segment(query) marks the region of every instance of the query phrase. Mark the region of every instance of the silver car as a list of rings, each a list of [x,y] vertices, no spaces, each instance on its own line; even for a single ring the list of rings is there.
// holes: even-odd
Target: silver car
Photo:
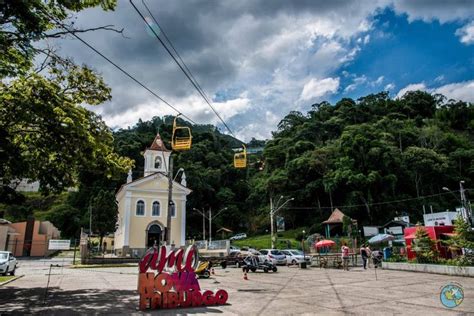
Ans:
[[[308,256],[304,256],[304,260],[303,257],[303,253],[301,250],[293,249],[284,249],[286,250],[281,250],[281,251],[285,256],[286,254],[287,264],[298,264],[304,261],[305,261],[310,264],[311,258],[312,257]]]
[[[263,249],[261,250],[260,251],[261,255],[264,259],[269,261],[273,263],[275,265],[285,265],[287,264],[287,260],[285,255],[279,250],[275,249]]]
[[[0,252],[0,275],[7,275],[8,273],[13,276],[15,273],[17,262],[16,258],[15,258],[11,252],[1,251]]]

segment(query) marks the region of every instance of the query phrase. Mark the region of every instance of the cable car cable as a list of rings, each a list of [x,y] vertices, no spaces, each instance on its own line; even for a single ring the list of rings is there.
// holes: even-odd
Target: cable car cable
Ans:
[[[80,41],[111,64],[120,71],[135,82],[161,101],[171,108],[179,114],[180,114],[194,124],[196,124],[191,118],[185,115],[179,110],[149,88],[143,83],[137,79],[102,53],[90,44],[77,35],[68,28],[62,23],[53,18],[52,16],[47,13],[60,27]]]
[[[162,45],[178,66],[199,93],[203,98],[215,114],[220,120],[227,129],[231,135],[235,138],[234,134],[227,124],[222,118],[212,105],[207,99],[203,92],[199,89],[195,82],[191,79],[190,75],[186,72],[182,65],[181,65],[173,54],[156,32],[150,25],[146,20],[146,19],[141,12],[135,5],[132,0],[130,0],[130,2],[132,6],[152,32],[157,39]]]

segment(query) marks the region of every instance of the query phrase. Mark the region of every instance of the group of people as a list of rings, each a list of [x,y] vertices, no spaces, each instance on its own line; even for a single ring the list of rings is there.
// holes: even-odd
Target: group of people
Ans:
[[[368,244],[362,244],[360,249],[360,253],[363,263],[363,268],[365,269],[370,268],[370,259],[372,259],[372,262],[375,268],[379,267],[383,257],[383,252],[380,250],[374,250],[373,252]],[[343,243],[341,248],[343,268],[345,270],[349,270],[348,266],[349,262],[349,248],[346,243]]]

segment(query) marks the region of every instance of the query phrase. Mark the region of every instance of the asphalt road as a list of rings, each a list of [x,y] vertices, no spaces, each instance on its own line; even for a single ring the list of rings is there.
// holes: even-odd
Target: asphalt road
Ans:
[[[364,271],[360,267],[347,271],[313,268],[303,270],[296,267],[279,267],[278,273],[248,273],[249,280],[243,280],[242,270],[235,268],[215,269],[216,274],[209,279],[200,279],[201,289],[225,289],[229,294],[228,305],[153,312],[163,314],[190,313],[194,314],[215,313],[227,315],[277,315],[300,314],[341,315],[347,314],[364,315],[392,315],[396,314],[417,315],[474,315],[474,278],[458,277],[420,273],[383,270],[377,270],[377,281],[373,269]],[[26,276],[0,288],[0,313],[21,313],[62,314],[66,315],[94,313],[128,314],[137,312],[138,296],[136,291],[137,283],[137,267],[81,269],[71,269],[69,259],[56,259],[54,260],[21,260],[17,272]],[[459,306],[453,309],[446,309],[440,302],[440,288],[453,280],[463,286],[465,298]],[[46,292],[50,264],[61,266],[52,268],[48,292]]]

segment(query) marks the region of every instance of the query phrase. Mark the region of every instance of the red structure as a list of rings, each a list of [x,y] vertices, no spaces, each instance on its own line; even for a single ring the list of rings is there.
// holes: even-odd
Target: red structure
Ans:
[[[441,244],[440,240],[449,238],[449,236],[453,234],[454,226],[427,226],[429,227],[420,226],[425,229],[431,239],[436,241],[436,247],[441,257],[448,259],[450,259],[451,255],[447,247]],[[407,250],[407,256],[408,260],[412,260],[416,257],[416,253],[412,249],[412,243],[415,238],[416,230],[419,227],[407,227],[404,231],[404,237],[406,242]]]

